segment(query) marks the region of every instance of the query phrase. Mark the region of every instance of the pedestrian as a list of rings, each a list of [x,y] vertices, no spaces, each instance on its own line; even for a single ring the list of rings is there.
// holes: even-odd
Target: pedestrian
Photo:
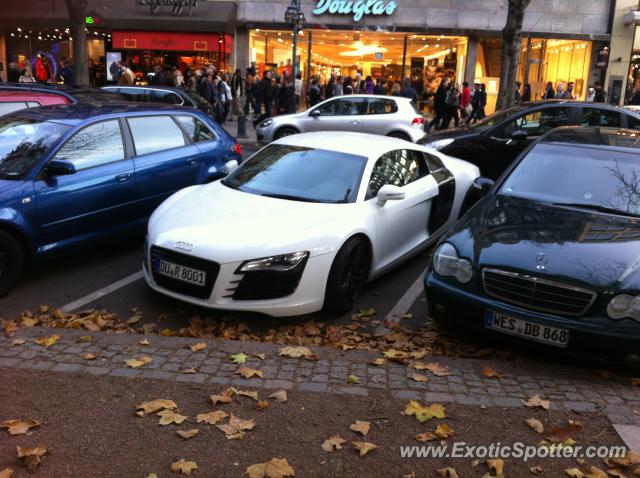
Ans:
[[[273,88],[273,96],[272,115],[276,115],[279,114],[279,110],[280,92],[282,84],[282,79],[280,76],[276,75],[270,80]]]
[[[242,76],[240,69],[236,69],[231,81],[230,89],[232,98],[232,108],[230,121],[232,121],[234,115],[238,117],[242,116],[244,112],[245,94],[245,80]]]
[[[10,83],[19,83],[21,74],[16,62],[10,62],[8,67],[7,78],[7,82]]]
[[[469,87],[469,82],[463,82],[463,87],[462,91],[460,95],[460,110],[465,122],[468,122],[471,116],[472,111],[471,102],[471,91]]]
[[[36,54],[35,67],[35,77],[38,82],[45,83],[51,80],[51,72],[52,68],[47,57],[40,53]]]
[[[452,82],[448,87],[446,99],[445,101],[446,105],[446,111],[443,125],[440,129],[448,129],[453,118],[455,127],[459,127],[459,119],[460,97],[459,85]]]
[[[273,114],[273,107],[274,89],[272,84],[271,71],[265,71],[263,78],[257,85],[256,94],[256,99],[257,115],[253,122],[255,126],[264,119],[271,117]]]
[[[342,76],[338,76],[336,80],[336,82],[334,86],[334,96],[342,96],[344,93],[343,80]]]
[[[593,101],[597,103],[604,103],[606,99],[606,92],[602,87],[602,86],[599,82],[595,82],[594,85],[594,96]]]
[[[245,101],[244,110],[245,116],[249,116],[251,112],[255,118],[259,113],[257,112],[256,101],[256,86],[255,77],[247,73],[245,80],[245,91],[246,97]]]
[[[559,82],[557,87],[556,98],[557,99],[566,99],[566,93],[565,86],[563,82]]]
[[[299,110],[302,103],[303,91],[303,82],[301,76],[301,71],[297,71],[294,83],[295,99],[295,113]]]
[[[135,75],[133,71],[129,67],[127,62],[121,62],[120,75],[118,81],[118,85],[134,85],[135,81]]]
[[[64,60],[62,63],[62,67],[60,75],[65,85],[74,85],[74,70],[73,66],[70,61]]]
[[[431,128],[440,129],[446,114],[446,107],[447,91],[450,80],[446,77],[444,77],[438,87],[434,96],[434,104],[435,116],[426,128],[426,132],[429,133]]]
[[[545,95],[544,93],[543,99],[554,99],[556,96],[556,94],[553,87],[553,82],[549,81],[546,86]]]
[[[575,83],[573,82],[569,82],[567,88],[566,94],[565,97],[566,99],[575,100],[576,98],[574,91],[575,89]]]
[[[309,92],[308,97],[309,95],[309,106],[312,107],[318,104],[321,100],[322,94],[322,90],[317,76],[314,76],[310,83]]]
[[[362,76],[360,72],[359,71],[356,75],[355,80],[353,86],[354,94],[363,94],[364,92],[364,81],[362,80]]]
[[[531,100],[532,94],[531,85],[527,83],[524,85],[523,92],[521,102],[530,102]]]
[[[367,94],[374,94],[374,83],[371,76],[370,75],[366,77],[364,84],[364,93]]]
[[[595,97],[595,90],[593,87],[589,87],[585,101],[589,102],[593,102]]]
[[[335,95],[335,89],[336,75],[332,73],[329,80],[325,86],[324,97],[325,99],[329,99]]]
[[[400,92],[400,96],[403,97],[408,98],[412,101],[414,105],[417,105],[418,98],[418,94],[416,90],[412,85],[410,78],[405,78],[403,82],[403,86]]]
[[[224,72],[219,78],[217,85],[218,89],[218,93],[221,104],[224,110],[222,122],[223,123],[226,121],[228,116],[231,109],[233,99],[231,89],[228,83],[228,75]]]
[[[19,83],[36,83],[37,81],[34,77],[32,72],[30,68],[26,67],[23,73],[19,78]]]
[[[149,81],[149,85],[162,86],[166,86],[166,80],[165,75],[163,69],[160,65],[155,65],[153,75],[150,76]]]
[[[640,89],[637,85],[633,90],[633,94],[632,96],[628,102],[629,105],[640,105]]]
[[[343,84],[343,93],[346,95],[350,95],[354,94],[353,79],[349,76],[344,79]]]
[[[486,116],[485,109],[487,102],[486,84],[482,83],[480,84],[479,97],[479,101],[478,120],[481,120]]]
[[[397,82],[393,82],[393,84],[391,88],[391,96],[393,96],[397,97],[401,96],[401,87],[399,83]]]
[[[283,75],[279,91],[278,108],[278,114],[290,114],[295,113],[295,86],[294,82],[290,79],[289,75]]]
[[[386,81],[383,77],[379,77],[374,88],[374,94],[379,95],[386,95]]]
[[[516,80],[515,87],[514,100],[515,104],[521,103],[522,101],[522,95],[520,90],[521,86],[521,82],[517,81]]]
[[[185,83],[186,89],[190,91],[197,91],[197,87],[199,78],[200,70],[196,69],[195,71],[189,68],[185,71],[185,79],[186,77]]]
[[[247,74],[247,76],[251,76],[252,78],[256,78],[257,74],[256,67],[256,61],[251,61],[250,66],[246,68]]]
[[[185,82],[184,77],[181,71],[175,66],[172,67],[173,81],[173,85],[171,86],[179,87],[183,87]]]

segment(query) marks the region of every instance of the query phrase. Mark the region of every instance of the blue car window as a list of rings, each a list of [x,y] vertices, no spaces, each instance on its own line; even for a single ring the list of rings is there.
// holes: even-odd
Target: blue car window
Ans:
[[[120,125],[118,120],[109,120],[90,125],[84,128],[71,137],[58,151],[55,155],[54,159],[68,161],[74,164],[76,170],[80,170],[111,163],[124,159],[125,155]]]
[[[133,138],[135,149],[137,155],[143,155],[167,150],[179,147],[185,146],[185,139],[182,130],[170,116],[164,115],[157,115],[159,116],[133,117],[127,119]]]
[[[176,116],[176,119],[185,130],[190,138],[195,143],[214,140],[216,139],[216,135],[202,122],[193,116],[185,115],[183,116]]]

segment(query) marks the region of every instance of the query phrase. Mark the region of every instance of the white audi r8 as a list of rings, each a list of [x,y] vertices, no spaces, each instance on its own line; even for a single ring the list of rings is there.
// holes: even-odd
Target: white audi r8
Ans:
[[[445,156],[434,150],[395,138],[355,133],[317,132],[285,137],[261,149],[221,181],[180,190],[158,207],[149,221],[143,269],[146,282],[158,292],[204,307],[265,313],[274,316],[290,316],[310,313],[324,308],[342,312],[349,310],[366,283],[427,247],[434,239],[434,234],[447,228],[459,217],[466,196],[479,174],[478,168],[466,162]]]

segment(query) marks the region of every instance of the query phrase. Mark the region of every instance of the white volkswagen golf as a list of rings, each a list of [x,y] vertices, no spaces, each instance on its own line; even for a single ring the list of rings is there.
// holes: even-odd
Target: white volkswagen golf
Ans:
[[[480,173],[476,167],[466,162],[445,156],[433,150],[398,139],[367,134],[326,132],[300,134],[283,138],[261,149],[223,180],[180,190],[159,206],[150,219],[143,268],[146,281],[155,291],[204,307],[265,313],[274,316],[290,316],[310,313],[325,308],[339,312],[349,311],[365,284],[428,246],[436,232],[448,227],[459,217],[465,196]]]

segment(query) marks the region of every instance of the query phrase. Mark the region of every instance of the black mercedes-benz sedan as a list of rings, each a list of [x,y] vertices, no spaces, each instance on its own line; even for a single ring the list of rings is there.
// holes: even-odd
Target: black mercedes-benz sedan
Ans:
[[[493,114],[470,126],[434,132],[424,139],[425,144],[438,150],[445,154],[468,161],[478,166],[484,176],[495,180],[527,147],[544,134],[557,127],[569,126],[626,128],[640,131],[640,111],[599,103],[590,103],[566,100],[546,100],[519,104]]]
[[[430,314],[434,318],[484,328],[492,333],[505,334],[557,347],[584,350],[613,349],[636,361],[640,358],[640,132],[624,129],[570,127],[555,129],[541,138],[509,168],[497,183],[484,179],[476,180],[476,186],[484,190],[482,199],[445,235],[434,252],[425,282]]]

